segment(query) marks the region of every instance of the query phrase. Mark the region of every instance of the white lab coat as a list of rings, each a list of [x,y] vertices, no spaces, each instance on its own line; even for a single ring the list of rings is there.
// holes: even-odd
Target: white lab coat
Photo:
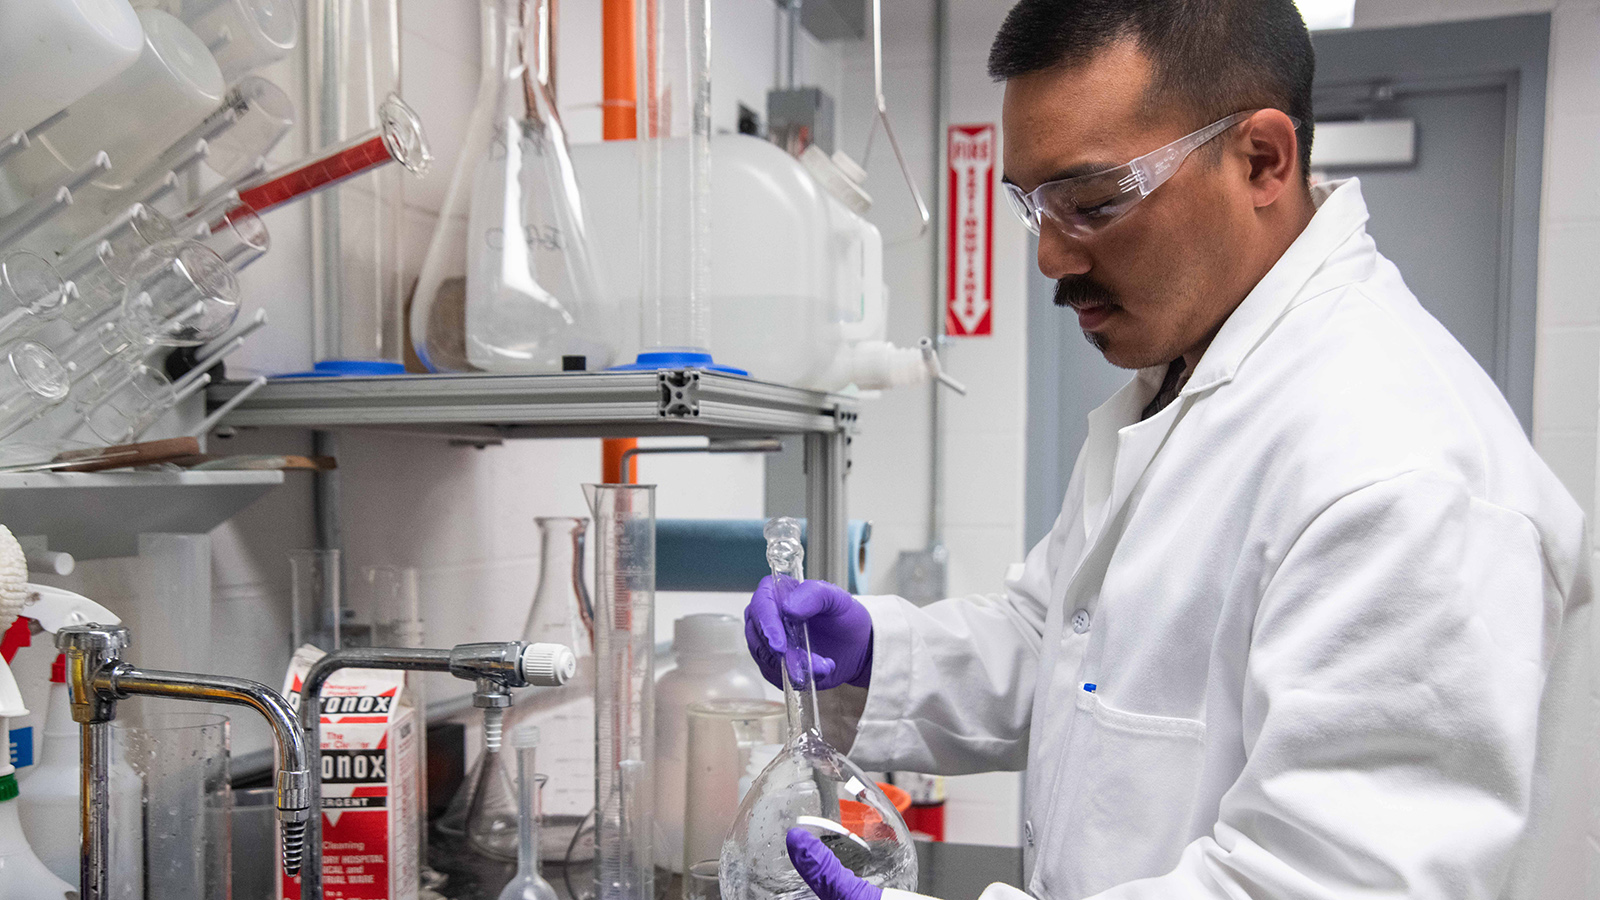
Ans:
[[[1147,421],[1138,420],[1166,367],[1144,370],[1088,418],[1090,427],[1057,522],[1002,594],[951,599],[921,609],[898,597],[863,598],[874,620],[876,653],[850,756],[867,768],[954,773],[1025,769],[1028,893],[1047,900],[1369,898],[1594,900],[1599,873],[1585,873],[1584,818],[1593,807],[1593,627],[1589,554],[1581,510],[1536,454],[1489,376],[1418,302],[1363,228],[1368,216],[1357,181],[1319,186],[1314,220],[1225,323],[1176,401]]]

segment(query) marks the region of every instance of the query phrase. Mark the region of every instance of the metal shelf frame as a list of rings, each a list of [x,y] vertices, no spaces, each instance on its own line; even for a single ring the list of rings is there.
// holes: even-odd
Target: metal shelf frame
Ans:
[[[807,484],[808,576],[842,583],[847,574],[845,485],[850,465],[849,448],[858,413],[852,397],[800,389],[693,368],[638,372],[567,373],[543,375],[402,375],[359,378],[278,379],[269,382],[223,417],[220,428],[291,427],[319,430],[370,429],[432,435],[466,441],[576,437],[702,436],[715,437],[803,436]],[[208,388],[208,406],[217,408],[243,389],[244,382],[223,382]]]

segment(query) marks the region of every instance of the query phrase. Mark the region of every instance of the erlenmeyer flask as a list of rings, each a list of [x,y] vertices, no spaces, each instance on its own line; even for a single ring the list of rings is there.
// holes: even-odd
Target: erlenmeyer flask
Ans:
[[[592,620],[582,569],[588,519],[572,517],[536,517],[540,533],[540,579],[521,638],[525,642],[550,642],[570,646],[582,660],[578,676],[560,689],[533,688],[515,692],[514,705],[506,714],[507,729],[536,726],[545,734],[543,756],[553,778],[545,794],[546,827],[541,829],[544,859],[563,859],[574,832],[594,805],[593,707]],[[517,799],[508,774],[485,773],[484,765],[498,761],[482,753],[438,826],[447,833],[467,833],[472,850],[501,862],[517,861]]]
[[[562,124],[550,93],[548,0],[484,0],[485,71],[461,159],[473,161],[470,175],[459,169],[453,176],[440,223],[424,263],[412,309],[413,343],[423,364],[435,371],[474,369],[522,373],[563,371],[565,357],[583,357],[583,368],[602,369],[611,362],[615,314],[600,307],[613,303],[597,287],[583,210]],[[450,277],[457,270],[455,241],[465,244],[464,300]],[[467,212],[466,236],[456,239],[447,231],[449,215]],[[492,85],[492,100],[484,101]]]
[[[789,862],[785,839],[790,827],[809,827],[855,874],[880,887],[914,890],[917,883],[917,857],[907,827],[893,805],[870,778],[822,737],[819,728],[808,632],[805,623],[785,623],[790,652],[783,668],[790,734],[784,749],[760,774],[746,794],[720,854],[720,883],[723,900],[794,900],[816,897]],[[803,552],[798,521],[778,517],[767,524],[768,556],[780,600],[802,577]],[[799,670],[799,682],[791,681],[790,668]],[[853,828],[840,824],[849,818]]]
[[[514,728],[526,723],[539,727],[542,734],[541,760],[549,780],[542,794],[543,824],[540,831],[542,857],[547,860],[562,860],[573,837],[594,804],[594,684],[592,607],[582,571],[588,523],[587,518],[543,517],[534,519],[541,531],[540,580],[522,637],[525,642],[558,642],[572,648],[580,660],[578,675],[561,689],[531,689],[518,692],[507,720]]]

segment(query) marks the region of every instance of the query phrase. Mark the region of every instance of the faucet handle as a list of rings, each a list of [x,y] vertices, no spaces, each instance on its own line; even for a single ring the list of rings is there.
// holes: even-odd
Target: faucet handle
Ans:
[[[564,645],[551,643],[531,643],[524,648],[520,663],[522,676],[529,686],[557,687],[565,684],[576,675],[576,657],[572,650]]]

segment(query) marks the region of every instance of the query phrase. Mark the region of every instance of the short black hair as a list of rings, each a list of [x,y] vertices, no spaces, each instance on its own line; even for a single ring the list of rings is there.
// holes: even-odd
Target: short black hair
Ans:
[[[991,45],[987,71],[997,82],[1045,70],[1072,68],[1119,41],[1133,40],[1153,63],[1152,102],[1192,111],[1194,129],[1244,109],[1278,108],[1297,120],[1302,177],[1309,177],[1313,124],[1312,95],[1315,61],[1309,33],[1293,0],[1020,0],[1010,11]]]

